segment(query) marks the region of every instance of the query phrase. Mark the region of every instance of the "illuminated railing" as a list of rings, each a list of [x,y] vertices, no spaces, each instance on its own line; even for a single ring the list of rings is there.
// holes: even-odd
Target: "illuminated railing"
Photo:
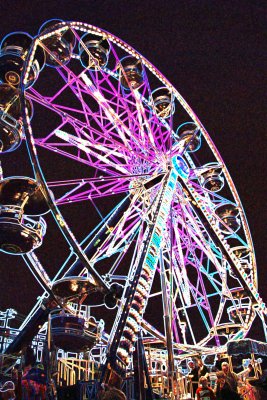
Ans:
[[[66,386],[75,385],[79,381],[87,382],[94,380],[99,377],[99,371],[100,365],[94,361],[90,360],[79,359],[73,358],[68,358],[66,359],[62,358],[58,360],[58,367],[57,384],[60,386]]]

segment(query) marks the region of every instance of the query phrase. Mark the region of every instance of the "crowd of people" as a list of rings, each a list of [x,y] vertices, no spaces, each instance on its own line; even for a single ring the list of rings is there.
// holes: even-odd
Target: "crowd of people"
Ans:
[[[187,364],[190,372],[187,376],[190,381],[190,388],[193,398],[197,400],[233,400],[246,399],[255,400],[253,393],[247,397],[243,397],[240,388],[242,380],[246,381],[254,377],[255,373],[253,365],[249,364],[243,371],[237,375],[230,367],[227,361],[218,358],[213,368],[208,368],[200,357],[196,359],[190,359]],[[43,364],[37,363],[32,349],[30,347],[26,349],[23,360],[23,366],[20,379],[18,379],[18,369],[14,368],[14,375],[12,380],[5,383],[0,389],[0,398],[4,400],[13,400],[17,398],[32,400],[45,400],[47,397],[47,375]],[[114,385],[101,385],[98,394],[98,400],[127,400],[125,394]]]
[[[32,348],[29,345],[24,351],[21,365],[16,365],[12,370],[11,380],[7,381],[0,385],[0,400],[14,400],[18,399],[25,400],[46,400],[49,398],[57,398],[56,393],[52,393],[50,389],[48,390],[48,376],[44,364],[36,362],[36,357]],[[110,385],[101,385],[97,391],[97,400],[127,400],[125,394],[119,389],[112,384]]]
[[[188,376],[191,382],[193,398],[199,400],[238,400],[243,398],[238,391],[238,387],[241,382],[241,377],[230,369],[228,362],[218,360],[211,373],[209,370],[203,363],[202,359],[198,359],[196,360],[191,360],[187,363],[190,370]],[[245,371],[243,378],[251,377],[253,373],[253,368],[251,363]]]

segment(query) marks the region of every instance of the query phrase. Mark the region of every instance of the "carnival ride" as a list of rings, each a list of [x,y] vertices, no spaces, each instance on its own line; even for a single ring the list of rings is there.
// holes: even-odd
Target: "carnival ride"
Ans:
[[[266,307],[257,291],[257,273],[252,241],[242,204],[222,158],[204,127],[181,95],[153,65],[131,47],[110,33],[85,23],[51,20],[44,24],[36,37],[20,32],[11,33],[2,40],[0,48],[0,140],[3,155],[0,188],[0,251],[23,259],[45,291],[21,326],[18,334],[5,350],[5,354],[19,354],[23,347],[31,342],[44,323],[56,346],[66,352],[87,352],[87,361],[98,359],[102,374],[95,379],[109,383],[115,377],[123,379],[133,372],[136,361],[140,367],[142,357],[148,361],[148,375],[154,376],[159,359],[167,377],[167,393],[174,392],[179,362],[189,354],[213,354],[226,351],[227,341],[245,338],[256,316],[261,319],[266,337]],[[48,229],[55,229],[60,241],[65,243],[65,259],[51,268],[47,255],[42,257],[42,245]],[[33,168],[33,177],[24,176],[20,169],[13,177],[8,175],[8,157],[19,157],[24,146]],[[54,222],[47,227],[46,219],[54,216]],[[138,391],[144,390],[139,382]]]

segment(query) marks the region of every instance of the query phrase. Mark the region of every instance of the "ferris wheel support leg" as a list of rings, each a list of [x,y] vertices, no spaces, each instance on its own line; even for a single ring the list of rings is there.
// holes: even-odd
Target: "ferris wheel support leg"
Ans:
[[[147,363],[145,355],[144,348],[141,331],[139,331],[135,350],[133,354],[134,372],[135,380],[134,378],[135,393],[135,397],[141,400],[149,399],[154,400],[154,397],[150,381],[148,370]],[[148,388],[145,391],[145,385]]]
[[[149,295],[154,278],[156,267],[160,254],[161,243],[163,236],[164,228],[168,217],[174,190],[176,186],[178,175],[175,170],[171,170],[167,175],[157,196],[157,201],[154,206],[155,207],[152,221],[146,229],[145,238],[139,252],[139,256],[135,261],[133,268],[133,277],[126,288],[123,298],[114,323],[114,327],[109,340],[108,350],[106,362],[103,367],[101,381],[109,383],[110,379],[110,374],[114,372],[124,377],[127,366],[127,357],[124,361],[119,357],[118,353],[124,332],[127,326],[132,326],[134,320],[133,328],[137,331],[141,321],[140,321],[145,311],[145,301],[137,313],[138,317],[136,316],[136,312],[132,306],[133,300],[137,289],[145,290],[147,296]],[[142,282],[142,271],[149,270],[147,283],[145,288]],[[135,338],[132,338],[132,344],[134,344]],[[133,315],[135,319],[130,316]]]
[[[263,329],[264,331],[265,339],[267,342],[267,317],[265,313],[261,310],[257,310],[256,308],[256,311],[262,322]]]
[[[171,314],[170,309],[171,299],[169,302],[168,299],[167,286],[165,276],[165,272],[164,263],[162,255],[162,251],[161,250],[159,259],[160,261],[160,275],[162,292],[162,296],[164,315],[164,327],[165,331],[167,348],[168,360],[168,385],[171,393],[173,391],[174,385],[174,365],[173,346],[171,320]],[[171,297],[171,293],[168,295]]]

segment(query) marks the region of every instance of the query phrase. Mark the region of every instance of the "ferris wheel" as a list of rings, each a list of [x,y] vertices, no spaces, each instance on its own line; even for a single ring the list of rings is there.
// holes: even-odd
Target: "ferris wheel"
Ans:
[[[0,136],[2,153],[20,153],[20,147],[26,144],[33,169],[33,176],[7,176],[4,168],[0,188],[0,250],[24,259],[45,289],[45,293],[22,326],[25,330],[44,301],[52,298],[67,311],[70,303],[90,305],[91,324],[99,332],[99,319],[104,321],[106,358],[118,374],[128,366],[140,329],[147,343],[161,343],[168,351],[169,365],[175,352],[203,351],[224,346],[228,340],[245,338],[256,315],[266,315],[266,308],[257,290],[257,273],[252,241],[242,204],[226,167],[210,136],[182,96],[154,66],[130,46],[106,31],[84,23],[51,20],[42,26],[36,38],[21,32],[11,33],[2,40],[0,52]],[[46,219],[49,214],[53,215],[58,233],[65,241],[68,252],[64,261],[57,264],[52,277],[49,272],[49,260],[42,256],[42,246],[48,229]]]

